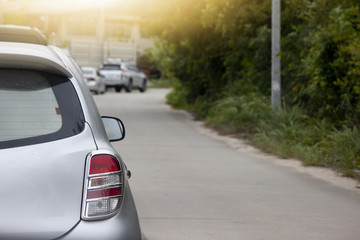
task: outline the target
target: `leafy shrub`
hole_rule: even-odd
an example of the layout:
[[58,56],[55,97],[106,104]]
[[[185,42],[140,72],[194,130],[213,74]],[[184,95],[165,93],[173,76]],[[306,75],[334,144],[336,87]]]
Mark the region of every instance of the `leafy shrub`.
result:
[[329,134],[328,139],[326,143],[327,147],[326,148],[328,164],[332,166],[340,169],[346,174],[350,176],[355,176],[360,178],[360,133],[359,129],[355,127],[351,129],[346,127],[341,130],[335,130]]
[[224,98],[219,100],[214,103],[213,107],[210,108],[209,113],[206,119],[211,125],[221,128],[228,132],[233,132],[233,133],[241,131],[254,132],[262,119],[266,119],[270,117],[271,113],[271,108],[269,103],[260,95],[252,95],[250,96],[232,96]]
[[176,108],[183,109],[187,109],[189,108],[189,104],[186,99],[187,94],[187,90],[184,88],[182,88],[182,87],[178,80],[174,80],[173,85],[173,89],[167,96],[167,103]]
[[354,124],[358,124],[360,116],[360,84],[359,80],[360,76],[360,12],[358,7],[344,9],[337,7],[330,12],[328,22],[319,28],[311,38],[311,47],[309,52],[304,61],[305,67],[305,71],[311,76],[311,80],[307,82],[304,86],[299,88],[299,97],[307,107],[310,114],[316,117],[321,118],[325,117],[336,123],[342,124],[345,120],[350,118]]
[[157,55],[163,57],[163,70],[167,75],[177,79],[173,92],[168,95],[167,100],[173,106],[197,111],[197,119],[204,119],[211,125],[229,133],[235,134],[243,132],[253,134],[252,143],[266,150],[284,157],[296,157],[303,160],[305,164],[335,167],[354,177],[359,170],[358,129],[354,126],[360,126],[360,0],[282,0],[282,51],[280,55],[282,59],[282,90],[283,98],[289,105],[278,111],[272,111],[268,99],[270,94],[271,52],[271,0],[265,0],[174,0],[169,3],[169,8],[161,14],[158,4],[153,5],[155,13],[151,19],[158,23],[155,33],[161,39]]

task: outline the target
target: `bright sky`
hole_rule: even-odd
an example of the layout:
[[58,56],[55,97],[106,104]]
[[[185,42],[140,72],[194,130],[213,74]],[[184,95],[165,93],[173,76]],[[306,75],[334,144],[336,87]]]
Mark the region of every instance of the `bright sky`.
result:
[[158,3],[162,1],[168,2],[173,0],[0,0],[0,15],[8,12],[12,13],[20,12],[24,12],[35,14],[60,14],[73,11],[78,11],[92,9],[98,9],[100,10],[102,6],[107,10],[114,9],[118,9],[119,14],[132,15],[138,15],[142,12],[146,12],[149,6],[154,3],[154,1]]
[[15,10],[25,8],[31,12],[39,12],[56,13],[60,13],[65,11],[74,10],[78,10],[99,7],[104,6],[108,6],[115,3],[121,0],[17,0],[13,1],[5,0],[0,0],[1,7],[4,10]]

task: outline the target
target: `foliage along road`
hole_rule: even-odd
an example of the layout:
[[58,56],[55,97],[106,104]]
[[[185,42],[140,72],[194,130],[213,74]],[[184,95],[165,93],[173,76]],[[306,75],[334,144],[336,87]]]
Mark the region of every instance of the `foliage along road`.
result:
[[94,96],[102,115],[112,115],[121,118],[125,123],[127,135],[125,140],[114,144],[133,173],[130,182],[137,206],[143,232],[148,240],[221,239],[240,239],[295,240],[311,239],[322,240],[357,239],[360,234],[360,194],[358,190],[348,190],[285,166],[280,165],[262,155],[236,150],[224,142],[202,133],[188,115],[182,111],[173,110],[163,103],[167,90],[151,89],[143,95],[135,91],[130,94],[109,92],[104,95]]

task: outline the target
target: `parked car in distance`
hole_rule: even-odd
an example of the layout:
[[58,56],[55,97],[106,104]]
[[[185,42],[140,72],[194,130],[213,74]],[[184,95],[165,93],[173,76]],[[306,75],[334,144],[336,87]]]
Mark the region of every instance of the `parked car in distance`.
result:
[[47,239],[70,240],[142,239],[141,231],[134,201],[130,190],[127,167],[117,151],[113,148],[109,141],[119,141],[125,137],[125,129],[123,123],[117,118],[100,116],[93,98],[84,81],[80,68],[59,48],[37,44],[0,42],[0,182],[5,183],[0,185],[0,239],[13,240],[33,239],[40,240]]
[[104,94],[106,90],[105,80],[104,78],[96,68],[92,67],[81,67],[84,77],[84,79],[90,91],[94,92],[96,94]]
[[115,87],[116,92],[120,92],[124,88],[126,92],[131,92],[135,88],[139,89],[140,92],[145,92],[147,87],[147,80],[146,75],[133,64],[125,62],[119,63],[109,63],[103,64],[102,68],[101,68],[100,72],[105,78],[106,88]]
[[0,42],[13,42],[30,43],[34,44],[47,45],[47,39],[45,35],[40,32],[37,28],[33,28],[24,26],[8,25],[0,25]]

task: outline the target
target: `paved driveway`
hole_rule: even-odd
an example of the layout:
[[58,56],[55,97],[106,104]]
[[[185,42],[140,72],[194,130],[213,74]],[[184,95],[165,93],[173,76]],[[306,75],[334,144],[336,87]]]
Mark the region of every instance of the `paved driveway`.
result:
[[110,92],[104,95],[94,96],[102,114],[120,117],[125,123],[127,135],[125,140],[115,144],[127,164],[133,175],[130,181],[137,206],[143,232],[149,240],[206,240],[214,239],[223,240],[229,239],[258,240],[303,240],[307,239],[322,240],[353,240],[360,239],[360,190],[349,190],[317,178],[308,173],[299,171],[294,168],[277,164],[273,158],[248,150],[246,146],[241,146],[237,149],[218,138],[214,138],[205,133],[186,113],[172,109],[164,104],[166,90],[150,90],[143,95],[135,91],[131,94]]

